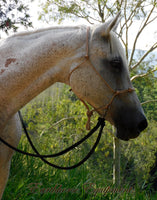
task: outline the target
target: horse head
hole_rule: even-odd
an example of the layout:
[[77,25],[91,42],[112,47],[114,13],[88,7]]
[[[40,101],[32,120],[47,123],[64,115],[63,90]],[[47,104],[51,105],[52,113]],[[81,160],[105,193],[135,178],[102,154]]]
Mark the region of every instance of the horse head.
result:
[[132,84],[130,80],[128,66],[124,51],[122,46],[115,32],[119,16],[118,14],[115,18],[101,25],[94,28],[87,33],[87,39],[86,46],[87,50],[86,61],[77,67],[77,70],[73,70],[70,76],[70,84],[75,94],[81,99],[88,102],[99,114],[116,127],[117,130],[116,135],[119,139],[128,140],[132,138],[136,138],[147,126],[147,121],[140,103],[138,98],[133,88]]

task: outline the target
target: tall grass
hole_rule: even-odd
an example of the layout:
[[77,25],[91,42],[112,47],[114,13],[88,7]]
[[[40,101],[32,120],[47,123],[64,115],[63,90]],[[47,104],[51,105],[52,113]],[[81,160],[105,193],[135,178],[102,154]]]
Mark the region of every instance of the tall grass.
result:
[[[2,200],[54,200],[92,200],[130,200],[153,200],[157,199],[157,195],[150,195],[149,191],[145,191],[139,190],[138,185],[134,188],[130,188],[129,185],[119,189],[115,190],[111,183],[111,180],[105,179],[98,174],[90,173],[90,170],[88,168],[88,162],[76,169],[71,170],[67,171],[63,170],[57,170],[43,163],[40,159],[24,156],[18,153],[13,156],[12,165],[9,180]],[[30,149],[23,136],[19,147],[24,150],[30,151]]]

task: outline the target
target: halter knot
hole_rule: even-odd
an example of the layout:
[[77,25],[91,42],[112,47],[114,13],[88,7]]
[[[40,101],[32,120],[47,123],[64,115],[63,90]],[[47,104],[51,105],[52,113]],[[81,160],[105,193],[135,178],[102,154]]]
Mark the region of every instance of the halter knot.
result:
[[135,88],[128,88],[128,92],[130,92],[135,91]]
[[118,90],[114,92],[114,96],[116,96],[120,94],[121,94],[122,91]]

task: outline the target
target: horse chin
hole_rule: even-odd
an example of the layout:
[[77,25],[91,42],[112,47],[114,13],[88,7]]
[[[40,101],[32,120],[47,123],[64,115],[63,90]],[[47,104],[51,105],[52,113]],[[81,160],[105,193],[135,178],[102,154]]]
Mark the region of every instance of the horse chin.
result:
[[116,137],[122,140],[127,141],[130,139],[133,139],[139,136],[140,132],[139,130],[132,130],[132,131],[118,127],[117,129],[116,127]]

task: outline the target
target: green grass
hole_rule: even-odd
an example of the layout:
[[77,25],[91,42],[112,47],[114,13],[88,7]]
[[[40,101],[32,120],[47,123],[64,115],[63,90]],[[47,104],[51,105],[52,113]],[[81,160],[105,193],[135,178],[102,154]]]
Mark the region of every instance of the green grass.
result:
[[[147,191],[142,191],[137,187],[133,188],[129,188],[129,186],[119,188],[119,191],[116,192],[112,187],[111,180],[105,179],[101,175],[92,173],[88,168],[88,162],[76,169],[68,171],[62,170],[57,170],[48,166],[38,159],[29,157],[16,153],[12,160],[12,165],[9,180],[5,192],[3,196],[3,200],[54,200],[92,200],[153,200],[157,199],[157,195],[153,195]],[[24,148],[20,145],[19,147],[23,149],[28,150],[27,144]],[[130,189],[130,192],[127,191]]]

